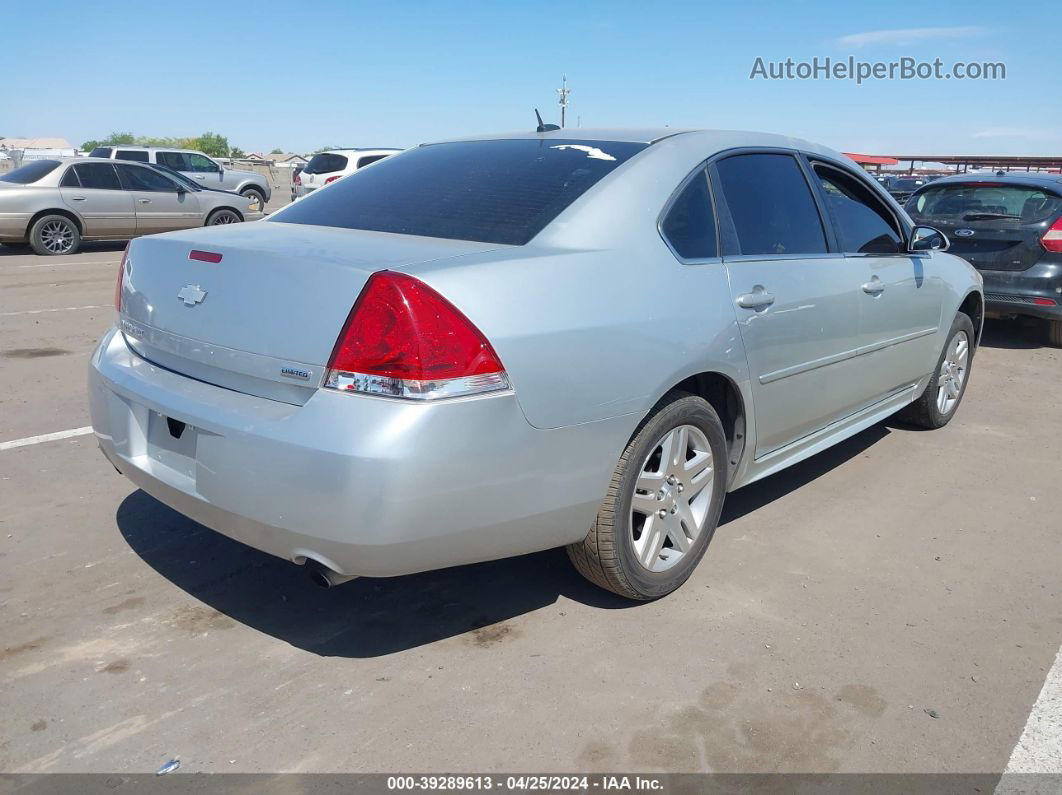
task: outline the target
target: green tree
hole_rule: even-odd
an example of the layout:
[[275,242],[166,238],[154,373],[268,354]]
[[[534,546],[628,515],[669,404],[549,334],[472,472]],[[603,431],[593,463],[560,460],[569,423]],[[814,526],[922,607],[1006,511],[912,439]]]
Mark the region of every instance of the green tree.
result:
[[235,158],[242,158],[246,157],[246,153],[238,147],[234,147],[230,152],[230,157]]
[[98,146],[125,145],[134,144],[136,140],[131,132],[112,132],[106,138],[99,140],[90,140],[83,143],[81,147],[82,150],[89,151]]
[[283,150],[279,148],[273,148],[270,153],[273,154],[282,154],[284,150]]

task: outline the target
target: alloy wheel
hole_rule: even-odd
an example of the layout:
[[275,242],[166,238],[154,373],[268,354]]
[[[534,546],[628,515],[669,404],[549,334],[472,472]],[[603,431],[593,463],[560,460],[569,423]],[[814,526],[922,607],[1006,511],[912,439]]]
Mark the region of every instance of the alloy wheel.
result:
[[211,221],[211,225],[217,225],[238,223],[240,219],[233,213],[229,211],[223,211],[216,214]]
[[946,415],[953,411],[961,395],[967,372],[970,346],[968,334],[960,329],[950,342],[939,372],[937,398],[936,402],[937,408],[941,415]]
[[711,502],[714,485],[714,459],[706,435],[695,425],[682,425],[669,431],[658,440],[643,463],[636,480],[632,499],[630,528],[635,557],[642,566],[652,572],[661,572],[675,565],[691,548],[703,530]]
[[74,231],[68,223],[56,220],[46,223],[40,233],[42,245],[52,254],[65,254],[72,250],[74,243]]

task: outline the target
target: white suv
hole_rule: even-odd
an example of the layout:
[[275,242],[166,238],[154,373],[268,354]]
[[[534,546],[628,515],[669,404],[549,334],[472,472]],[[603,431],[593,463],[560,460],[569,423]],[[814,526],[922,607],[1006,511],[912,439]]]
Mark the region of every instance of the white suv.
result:
[[335,181],[364,167],[401,151],[400,149],[352,149],[329,150],[315,154],[301,172],[294,177],[294,189],[296,198],[307,195],[316,189]]

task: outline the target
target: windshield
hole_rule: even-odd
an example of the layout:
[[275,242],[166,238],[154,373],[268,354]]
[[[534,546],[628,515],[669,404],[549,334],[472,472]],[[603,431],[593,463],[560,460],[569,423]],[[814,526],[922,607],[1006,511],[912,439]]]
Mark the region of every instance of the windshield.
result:
[[931,186],[915,196],[910,205],[910,211],[924,217],[953,217],[966,220],[1001,218],[1019,219],[1024,222],[1038,222],[1059,213],[1062,208],[1062,199],[1038,187],[996,183],[953,183],[943,185]]
[[61,163],[56,160],[37,160],[0,176],[0,181],[25,185],[36,182],[56,169]]
[[316,225],[523,246],[594,184],[648,145],[643,143],[546,139],[513,139],[446,143],[424,146],[386,158],[296,202],[271,217],[272,222]]

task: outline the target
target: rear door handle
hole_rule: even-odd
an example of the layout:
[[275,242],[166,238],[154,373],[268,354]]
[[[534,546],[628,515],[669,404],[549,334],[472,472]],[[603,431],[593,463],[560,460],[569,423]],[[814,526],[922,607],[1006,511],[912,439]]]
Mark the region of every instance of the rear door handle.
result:
[[72,201],[83,201],[87,200],[85,196],[75,196],[71,197]]
[[862,285],[862,288],[865,293],[872,295],[877,295],[883,292],[885,288],[885,283],[881,281],[877,275],[874,275],[870,281]]
[[141,204],[150,204],[152,200],[148,199],[142,198],[137,201]]
[[762,285],[756,285],[750,293],[743,294],[737,297],[736,301],[739,307],[750,309],[759,309],[767,307],[773,304],[775,300],[774,296],[766,291]]

